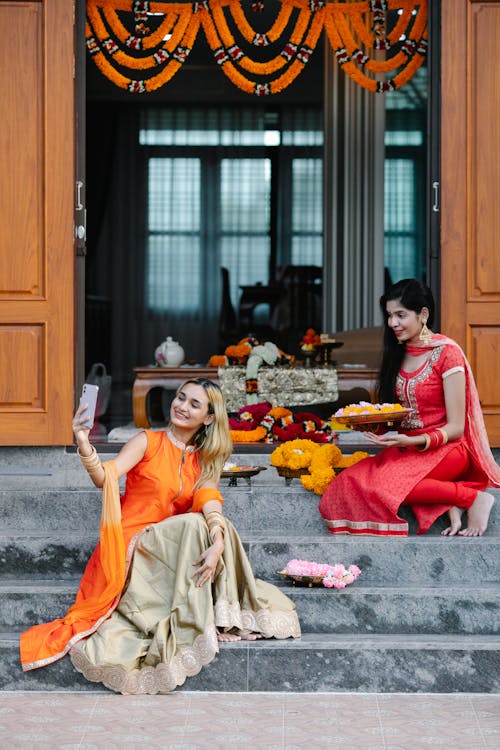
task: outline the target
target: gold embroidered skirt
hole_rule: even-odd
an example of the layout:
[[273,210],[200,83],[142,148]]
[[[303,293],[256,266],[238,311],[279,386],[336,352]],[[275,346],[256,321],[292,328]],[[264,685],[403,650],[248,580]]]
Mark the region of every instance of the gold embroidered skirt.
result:
[[226,520],[225,550],[217,569],[215,583],[196,588],[193,577],[193,564],[203,550],[210,546],[207,524],[200,513],[188,513],[173,517],[147,528],[141,537],[136,548],[129,578],[117,608],[92,636],[78,643],[71,651],[72,665],[90,681],[101,682],[112,690],[125,694],[152,694],[171,691],[214,659],[219,650],[216,629],[259,633],[266,638],[300,637],[300,627],[294,605],[278,588],[254,577],[240,539],[233,526]]

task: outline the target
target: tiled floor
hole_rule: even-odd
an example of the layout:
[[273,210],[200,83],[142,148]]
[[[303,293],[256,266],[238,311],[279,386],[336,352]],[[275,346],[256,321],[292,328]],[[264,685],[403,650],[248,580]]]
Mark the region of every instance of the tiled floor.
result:
[[26,748],[53,750],[134,750],[138,748],[150,750],[229,750],[235,748],[262,750],[320,750],[328,748],[348,750],[415,750],[434,748],[457,750],[500,749],[500,695],[455,694],[451,695],[409,694],[336,694],[260,693],[256,694],[179,692],[168,695],[136,697],[97,693],[40,693],[0,692],[0,745],[1,749]]

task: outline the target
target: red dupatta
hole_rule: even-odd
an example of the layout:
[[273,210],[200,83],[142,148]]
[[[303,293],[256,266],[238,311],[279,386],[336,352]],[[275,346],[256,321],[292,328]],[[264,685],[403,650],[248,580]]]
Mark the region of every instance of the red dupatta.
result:
[[452,339],[439,334],[434,334],[430,342],[407,346],[406,349],[410,354],[417,355],[444,345],[452,345],[460,351],[464,361],[466,380],[466,409],[464,435],[469,449],[475,462],[487,476],[490,484],[494,486],[500,486],[500,468],[496,462],[491,451],[475,381],[470,365],[461,347]]

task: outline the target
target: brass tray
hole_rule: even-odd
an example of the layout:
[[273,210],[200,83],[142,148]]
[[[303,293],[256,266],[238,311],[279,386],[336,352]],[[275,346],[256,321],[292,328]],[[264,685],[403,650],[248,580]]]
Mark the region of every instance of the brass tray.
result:
[[323,576],[316,576],[296,575],[285,572],[285,570],[277,570],[277,574],[285,578],[286,579],[291,580],[293,585],[305,586],[310,588],[314,586],[323,586]]
[[339,423],[351,426],[357,425],[376,424],[386,424],[387,426],[391,426],[399,422],[400,422],[413,412],[412,408],[390,412],[371,413],[363,414],[354,414],[342,416],[336,416],[335,418]]
[[294,478],[299,478],[304,475],[309,473],[309,469],[306,467],[297,469],[293,469],[288,467],[275,467],[279,476],[285,478],[285,482],[286,486],[290,486],[291,483]]
[[229,478],[229,486],[237,486],[237,479],[246,479],[248,484],[250,484],[250,478],[267,469],[267,467],[259,466],[239,466],[232,469],[222,471],[221,478]]

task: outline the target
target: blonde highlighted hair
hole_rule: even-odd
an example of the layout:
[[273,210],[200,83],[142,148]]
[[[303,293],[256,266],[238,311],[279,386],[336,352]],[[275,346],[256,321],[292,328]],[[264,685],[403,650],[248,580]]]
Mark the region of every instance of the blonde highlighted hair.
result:
[[202,425],[192,439],[192,443],[199,450],[200,456],[201,473],[195,486],[196,489],[208,482],[218,482],[224,465],[232,452],[232,444],[226,407],[223,394],[218,384],[205,378],[192,378],[185,381],[178,389],[177,394],[188,384],[194,384],[202,387],[207,395],[208,403],[208,413],[214,415],[214,420],[208,425]]

